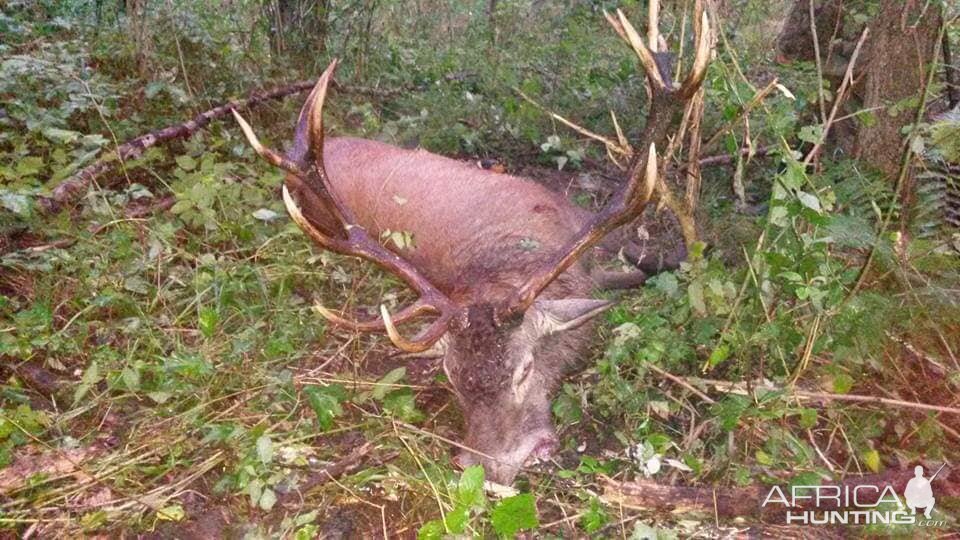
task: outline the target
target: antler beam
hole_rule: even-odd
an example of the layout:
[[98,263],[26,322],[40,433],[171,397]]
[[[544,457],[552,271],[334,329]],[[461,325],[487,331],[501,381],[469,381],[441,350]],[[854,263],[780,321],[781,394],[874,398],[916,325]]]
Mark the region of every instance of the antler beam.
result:
[[630,166],[623,186],[600,212],[584,226],[578,234],[539,267],[502,307],[500,318],[504,319],[521,314],[530,307],[541,292],[583,254],[616,228],[638,217],[652,197],[658,173],[656,146],[665,142],[668,129],[674,117],[698,91],[704,80],[710,57],[709,20],[701,2],[696,2],[696,17],[699,22],[693,67],[681,85],[677,86],[659,70],[653,51],[660,39],[657,28],[659,1],[651,0],[648,16],[650,27],[647,34],[649,47],[623,13],[618,9],[615,17],[605,13],[605,17],[614,30],[634,51],[648,79],[651,95],[646,124],[638,148],[647,148],[648,152],[637,152]]
[[[282,190],[284,204],[293,221],[320,247],[345,255],[356,256],[376,264],[396,275],[419,295],[419,299],[393,317],[381,305],[381,318],[367,321],[353,321],[340,316],[321,305],[317,305],[318,312],[333,324],[359,331],[386,332],[395,346],[407,352],[421,352],[429,348],[442,337],[451,322],[462,310],[433,285],[405,259],[383,247],[358,223],[353,214],[332,189],[323,161],[323,107],[329,83],[337,63],[334,59],[321,76],[302,109],[294,147],[303,150],[303,155],[290,159],[262,145],[247,122],[234,110],[234,115],[251,145],[258,154],[269,162],[283,169],[296,178],[315,195],[328,215],[336,220],[339,230],[322,230],[305,216],[285,183]],[[395,325],[408,322],[426,314],[438,315],[436,319],[414,338],[409,340],[401,336]],[[312,155],[312,162],[307,158]]]

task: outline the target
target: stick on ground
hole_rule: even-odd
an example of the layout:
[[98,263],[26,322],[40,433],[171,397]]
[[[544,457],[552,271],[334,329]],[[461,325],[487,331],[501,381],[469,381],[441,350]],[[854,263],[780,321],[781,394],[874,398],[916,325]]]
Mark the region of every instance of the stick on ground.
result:
[[248,109],[267,101],[279,99],[311,89],[317,81],[301,81],[262,93],[254,92],[247,99],[230,101],[200,114],[189,121],[159,129],[137,137],[120,145],[116,149],[67,178],[54,189],[51,197],[39,199],[39,207],[45,213],[50,214],[58,212],[83,196],[92,182],[113,168],[116,163],[138,158],[150,147],[173,140],[189,138],[212,121],[228,115],[232,109]]

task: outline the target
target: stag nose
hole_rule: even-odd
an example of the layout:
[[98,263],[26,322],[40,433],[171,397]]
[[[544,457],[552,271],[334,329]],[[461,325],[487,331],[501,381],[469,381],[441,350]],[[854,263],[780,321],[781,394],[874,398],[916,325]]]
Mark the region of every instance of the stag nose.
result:
[[537,460],[543,460],[551,458],[555,454],[559,447],[559,442],[556,437],[551,435],[552,436],[543,437],[534,447],[526,461],[527,465],[528,464]]
[[462,451],[453,456],[452,461],[455,467],[462,469],[478,463],[476,457],[471,453],[467,451]]

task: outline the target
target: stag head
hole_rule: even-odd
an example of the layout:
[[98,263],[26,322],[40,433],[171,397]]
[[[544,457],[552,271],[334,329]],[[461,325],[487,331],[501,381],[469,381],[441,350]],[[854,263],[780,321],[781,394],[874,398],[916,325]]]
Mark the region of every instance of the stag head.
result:
[[[361,257],[399,276],[418,296],[418,300],[392,315],[381,305],[381,317],[363,322],[346,318],[320,305],[316,309],[333,324],[357,331],[386,332],[395,346],[406,352],[421,353],[429,349],[443,356],[443,367],[461,406],[467,429],[462,451],[455,459],[462,466],[481,462],[489,479],[508,485],[528,460],[549,457],[558,446],[550,411],[550,396],[577,357],[586,323],[612,305],[609,301],[572,297],[563,293],[579,288],[566,285],[562,277],[546,296],[540,295],[584,253],[614,229],[636,218],[651,198],[657,179],[656,144],[664,141],[668,125],[702,83],[709,54],[707,20],[698,1],[699,29],[694,66],[683,84],[676,86],[660,72],[651,52],[621,12],[607,18],[619,35],[631,45],[646,73],[651,93],[651,107],[639,147],[649,151],[635,152],[621,190],[562,247],[538,261],[510,294],[493,299],[456,303],[429,282],[413,265],[383,246],[362,228],[334,191],[324,168],[322,108],[336,60],[325,70],[301,111],[292,149],[285,157],[261,145],[248,124],[237,113],[233,113],[254,149],[265,159],[288,172],[282,195],[290,216],[319,246],[338,253]],[[414,338],[405,338],[397,327],[429,316],[435,317]],[[651,47],[657,49],[655,2],[651,2]]]

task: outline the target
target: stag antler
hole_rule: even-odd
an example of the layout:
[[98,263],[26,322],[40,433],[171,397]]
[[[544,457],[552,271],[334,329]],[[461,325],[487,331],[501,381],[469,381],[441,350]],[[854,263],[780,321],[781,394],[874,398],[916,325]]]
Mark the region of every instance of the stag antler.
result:
[[[323,248],[345,255],[356,256],[374,263],[397,276],[419,295],[419,299],[392,317],[382,305],[380,318],[367,321],[356,321],[343,318],[318,303],[317,310],[331,323],[360,331],[385,331],[397,347],[408,352],[421,352],[426,350],[442,337],[451,321],[463,311],[446,296],[437,289],[405,259],[383,247],[358,224],[353,213],[331,187],[323,162],[323,126],[322,111],[329,83],[337,63],[335,59],[323,73],[301,110],[293,154],[294,160],[283,156],[261,144],[247,122],[234,110],[234,115],[250,144],[259,155],[296,178],[316,196],[328,216],[333,218],[336,224],[333,228],[316,225],[306,218],[285,184],[282,189],[284,203],[292,219],[314,241]],[[402,337],[395,326],[427,314],[435,314],[438,318],[414,338],[409,340]]]
[[[580,232],[540,266],[502,307],[499,316],[501,320],[521,314],[532,305],[538,295],[586,251],[619,226],[626,224],[640,215],[653,194],[658,171],[655,145],[664,143],[672,118],[699,89],[705,77],[710,56],[709,19],[703,8],[701,1],[696,2],[697,35],[694,61],[690,72],[680,86],[674,86],[668,74],[661,71],[654,54],[619,8],[614,17],[604,12],[607,20],[620,37],[629,44],[637,56],[649,82],[651,96],[646,125],[637,148],[647,148],[648,152],[636,152],[630,165],[624,185],[611,199],[604,208],[583,227]],[[655,48],[661,39],[657,33],[658,1],[650,1],[648,43]]]

